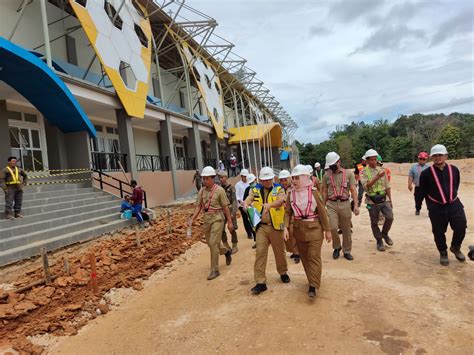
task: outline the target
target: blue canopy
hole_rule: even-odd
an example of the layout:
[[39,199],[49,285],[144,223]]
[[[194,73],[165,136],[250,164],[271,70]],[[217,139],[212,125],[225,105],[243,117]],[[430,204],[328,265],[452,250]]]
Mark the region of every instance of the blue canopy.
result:
[[289,152],[285,151],[282,151],[280,154],[280,160],[283,161],[289,160]]
[[73,95],[61,79],[43,61],[33,54],[0,36],[0,78],[24,97],[35,106],[50,123],[56,126],[65,133],[86,131],[92,136],[96,135],[95,128]]

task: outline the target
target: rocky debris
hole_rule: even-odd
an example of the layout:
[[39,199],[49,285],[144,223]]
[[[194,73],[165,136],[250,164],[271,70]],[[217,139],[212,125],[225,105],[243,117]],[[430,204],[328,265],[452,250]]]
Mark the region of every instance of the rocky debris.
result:
[[[50,273],[58,277],[49,285],[34,287],[22,293],[17,293],[1,284],[0,289],[0,346],[11,346],[16,352],[38,354],[45,350],[36,342],[32,343],[29,339],[47,336],[73,335],[90,320],[100,315],[108,313],[111,307],[116,306],[144,287],[143,281],[148,279],[152,274],[183,253],[192,245],[202,239],[202,219],[197,220],[194,228],[193,239],[186,239],[186,225],[193,206],[183,206],[173,210],[171,214],[172,233],[168,234],[168,215],[161,213],[150,228],[139,231],[141,246],[137,248],[135,230],[118,232],[113,237],[103,238],[90,245],[89,249],[65,254],[69,265],[69,275],[64,269],[64,258],[50,265]],[[39,267],[22,272],[17,278],[13,288],[18,289],[43,279],[43,270]],[[97,276],[99,294],[93,296],[90,285],[90,253],[96,256]]]

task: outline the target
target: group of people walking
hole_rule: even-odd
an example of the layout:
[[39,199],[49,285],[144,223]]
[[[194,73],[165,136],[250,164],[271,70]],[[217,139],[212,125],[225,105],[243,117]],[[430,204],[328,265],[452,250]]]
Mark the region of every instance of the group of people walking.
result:
[[[379,154],[373,149],[369,149],[354,170],[344,168],[341,164],[341,157],[334,151],[326,155],[325,169],[318,163],[313,166],[296,165],[291,172],[283,169],[277,177],[271,167],[264,167],[260,170],[258,178],[245,169],[240,172],[240,181],[232,187],[225,172],[217,172],[211,167],[205,167],[201,174],[204,186],[199,192],[195,210],[189,221],[189,227],[200,212],[204,212],[204,229],[211,256],[211,271],[207,280],[212,280],[219,276],[219,255],[225,254],[227,266],[232,262],[232,255],[238,251],[236,212],[240,211],[247,237],[255,240],[256,253],[254,267],[255,286],[250,290],[254,295],[267,291],[266,270],[269,246],[273,251],[277,271],[283,283],[290,283],[286,252],[290,252],[295,262],[302,262],[308,281],[308,297],[314,299],[320,286],[322,269],[321,250],[324,241],[332,242],[334,259],[338,259],[341,253],[349,261],[353,260],[352,249],[352,215],[359,216],[363,195],[369,214],[371,227],[378,251],[383,252],[386,246],[394,245],[390,232],[394,219],[393,200],[390,183],[390,171],[384,167]],[[415,214],[420,215],[422,201],[426,200],[436,244],[440,253],[440,264],[448,265],[446,238],[447,225],[451,224],[454,234],[450,249],[459,261],[466,260],[460,248],[467,228],[466,215],[457,194],[460,181],[460,173],[456,167],[447,163],[448,152],[443,145],[435,145],[431,150],[432,166],[426,164],[428,153],[422,152],[418,155],[419,161],[410,169],[408,181],[410,192],[414,187]],[[225,229],[226,222],[232,239],[232,247],[228,244]],[[221,186],[215,183],[218,174]],[[383,218],[383,226],[378,225]]]

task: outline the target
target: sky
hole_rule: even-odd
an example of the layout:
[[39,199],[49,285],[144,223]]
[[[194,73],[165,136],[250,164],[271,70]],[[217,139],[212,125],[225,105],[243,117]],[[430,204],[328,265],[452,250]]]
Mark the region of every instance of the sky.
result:
[[403,114],[428,113],[474,112],[473,78],[474,72],[474,42],[473,38],[474,2],[466,0],[432,0],[426,1],[384,0],[186,0],[188,5],[216,19],[218,23],[215,33],[235,44],[234,52],[248,60],[247,66],[253,70],[299,126],[295,136],[300,142],[322,142],[337,125],[361,121],[370,122],[380,118],[392,120]]

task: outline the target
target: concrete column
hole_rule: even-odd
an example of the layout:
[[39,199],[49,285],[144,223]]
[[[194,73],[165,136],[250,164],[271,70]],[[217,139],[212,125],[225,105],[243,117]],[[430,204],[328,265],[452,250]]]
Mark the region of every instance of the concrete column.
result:
[[127,114],[124,109],[117,109],[116,112],[116,116],[118,133],[119,137],[120,151],[122,154],[126,154],[127,172],[131,172],[132,179],[138,180],[138,173],[136,159],[135,147],[133,131],[132,124],[132,117]]
[[47,145],[47,149],[48,163],[49,169],[58,170],[62,169],[75,168],[74,166],[69,166],[68,163],[67,153],[68,153],[66,146],[65,134],[58,128],[50,124],[46,118],[44,121],[45,132]]
[[165,114],[166,118],[164,121],[160,121],[160,132],[159,130],[161,147],[162,151],[160,153],[164,160],[168,156],[169,168],[172,176],[173,184],[174,200],[179,196],[179,188],[177,180],[177,169],[175,156],[173,142],[172,126],[171,121],[169,114]]
[[[210,142],[211,158],[217,160],[216,165],[217,165],[219,158],[219,149],[217,136],[214,134],[210,134]],[[215,168],[218,166],[214,167]]]
[[196,168],[201,171],[203,168],[203,156],[201,144],[199,128],[199,124],[193,121],[193,127],[188,130],[188,148],[189,158],[196,158]]
[[84,132],[80,132],[64,134],[64,139],[67,155],[67,168],[76,169],[91,169],[91,159],[89,141],[89,136],[87,132],[83,131]]
[[7,112],[6,100],[0,100],[0,165],[2,168],[6,166],[8,157],[11,156],[11,149],[9,131],[9,126]]

